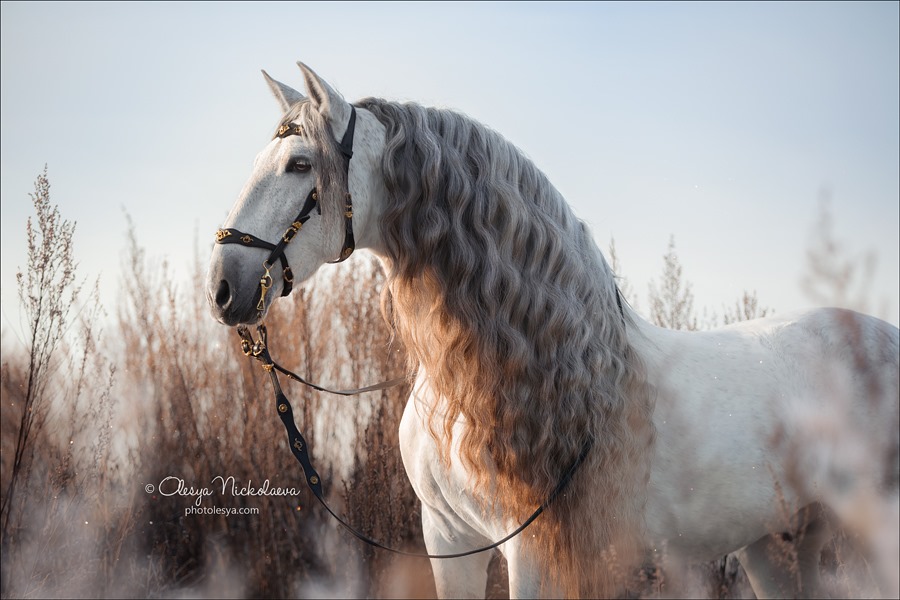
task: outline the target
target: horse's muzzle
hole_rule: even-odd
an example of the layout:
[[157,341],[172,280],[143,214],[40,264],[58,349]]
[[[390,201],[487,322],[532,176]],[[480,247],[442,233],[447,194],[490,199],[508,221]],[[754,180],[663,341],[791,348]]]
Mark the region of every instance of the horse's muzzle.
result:
[[260,312],[258,306],[261,295],[258,276],[250,274],[231,272],[227,269],[219,267],[212,267],[207,280],[207,300],[213,317],[221,323],[231,326],[258,323],[266,311],[267,303]]

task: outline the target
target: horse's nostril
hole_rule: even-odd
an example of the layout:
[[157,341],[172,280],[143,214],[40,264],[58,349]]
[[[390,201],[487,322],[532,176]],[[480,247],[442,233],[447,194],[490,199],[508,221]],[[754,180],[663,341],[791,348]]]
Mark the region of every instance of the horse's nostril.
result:
[[216,304],[220,308],[224,308],[231,302],[231,297],[230,286],[226,280],[221,280],[215,297]]

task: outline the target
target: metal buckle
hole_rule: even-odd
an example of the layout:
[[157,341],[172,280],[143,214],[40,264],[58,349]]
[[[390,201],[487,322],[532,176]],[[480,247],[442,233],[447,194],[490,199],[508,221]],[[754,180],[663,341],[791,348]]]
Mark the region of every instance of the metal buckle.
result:
[[285,232],[282,239],[285,243],[289,243],[300,230],[302,227],[302,223],[298,222],[294,222]]
[[264,260],[263,265],[266,273],[260,279],[261,296],[256,308],[260,315],[265,308],[265,299],[268,291],[272,286],[273,281],[269,273],[270,266]]

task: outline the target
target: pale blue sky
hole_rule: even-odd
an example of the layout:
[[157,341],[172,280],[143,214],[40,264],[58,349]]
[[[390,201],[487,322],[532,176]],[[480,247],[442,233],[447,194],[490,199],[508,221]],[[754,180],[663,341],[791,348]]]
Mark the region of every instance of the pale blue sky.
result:
[[24,262],[24,230],[34,178],[48,163],[53,196],[64,216],[77,221],[76,248],[83,275],[101,278],[106,308],[115,315],[126,229],[125,210],[138,226],[137,237],[152,258],[167,258],[182,279],[197,235],[205,262],[214,232],[224,218],[280,115],[259,70],[300,88],[296,59],[307,63],[351,100],[371,95],[459,109],[501,132],[533,159],[592,228],[604,253],[614,236],[624,270],[646,311],[647,282],[659,275],[670,234],[674,236],[686,277],[694,284],[695,305],[720,312],[746,289],[757,290],[760,301],[782,313],[811,305],[800,284],[822,192],[830,193],[836,233],[850,256],[873,252],[878,260],[868,310],[897,324],[900,250],[900,121],[898,3],[419,3],[2,3],[2,327],[19,329],[14,273]]

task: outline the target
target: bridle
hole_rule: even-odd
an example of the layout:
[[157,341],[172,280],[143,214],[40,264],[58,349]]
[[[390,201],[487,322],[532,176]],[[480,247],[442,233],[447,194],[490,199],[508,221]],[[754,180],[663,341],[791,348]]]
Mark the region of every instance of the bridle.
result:
[[[282,266],[283,289],[281,296],[287,296],[291,292],[293,283],[293,274],[285,254],[286,247],[309,219],[314,208],[321,216],[321,206],[318,202],[318,192],[314,187],[307,196],[299,213],[276,244],[271,243],[233,228],[219,229],[216,233],[216,244],[241,244],[248,247],[262,248],[272,251],[263,263],[264,273],[260,280],[260,299],[257,305],[257,311],[261,315],[265,308],[265,298],[273,282],[270,272],[275,260],[279,260]],[[333,264],[342,262],[350,256],[355,248],[355,241],[352,222],[353,213],[352,198],[348,188],[345,199],[344,216],[344,242],[339,258],[329,262]],[[356,109],[351,105],[351,112],[347,128],[338,148],[345,159],[345,169],[349,179],[349,165],[353,154],[352,150],[356,119]],[[299,125],[284,124],[278,130],[273,138],[284,138],[294,135],[304,135],[303,127]]]
[[[254,339],[248,328],[243,325],[237,327],[243,353],[260,361],[264,370],[270,375],[278,414],[288,434],[290,450],[302,467],[308,487],[327,512],[331,515],[354,536],[372,546],[401,555],[438,559],[459,558],[495,549],[521,533],[564,491],[592,448],[593,439],[589,437],[583,446],[580,454],[545,501],[516,529],[505,537],[489,545],[459,553],[435,555],[403,551],[386,546],[358,531],[330,508],[325,500],[321,479],[310,461],[306,440],[296,426],[291,405],[278,382],[278,371],[294,380],[320,391],[346,396],[384,389],[405,383],[408,379],[400,378],[352,390],[333,390],[310,382],[279,365],[272,359],[268,349],[267,329],[260,323],[257,327],[258,339]],[[260,280],[260,299],[256,309],[261,316],[265,308],[265,298],[272,285],[270,271],[276,259],[280,261],[283,269],[283,285],[282,296],[287,296],[292,289],[293,275],[284,252],[286,247],[309,219],[313,209],[321,213],[317,190],[313,187],[305,200],[300,212],[277,243],[273,244],[233,228],[219,229],[216,233],[216,244],[240,243],[246,246],[271,250],[268,258],[263,262],[264,274]],[[329,262],[338,263],[347,259],[355,248],[352,221],[352,199],[348,188],[344,213],[345,231],[344,245],[339,258]],[[351,113],[347,129],[340,143],[340,150],[344,157],[349,182],[349,170],[357,111],[351,105]],[[303,135],[303,126],[285,124],[280,127],[275,136],[282,139],[292,135]],[[617,289],[617,299],[621,311],[621,302]]]

